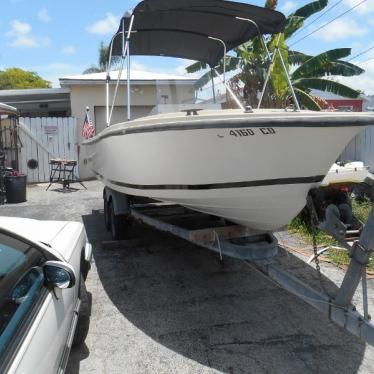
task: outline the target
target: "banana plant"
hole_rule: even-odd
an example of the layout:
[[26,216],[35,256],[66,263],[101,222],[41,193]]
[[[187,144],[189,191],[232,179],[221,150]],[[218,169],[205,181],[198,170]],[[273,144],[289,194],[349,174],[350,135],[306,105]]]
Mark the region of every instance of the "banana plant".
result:
[[[321,100],[311,94],[312,90],[316,89],[351,98],[359,97],[360,92],[333,80],[334,76],[353,76],[362,74],[364,70],[342,59],[348,57],[351,52],[351,48],[340,48],[327,51],[315,56],[311,56],[298,51],[290,50],[287,46],[287,41],[303,26],[306,19],[324,9],[328,4],[328,0],[317,0],[303,6],[287,17],[284,32],[279,35],[274,35],[266,40],[268,49],[273,52],[279,47],[286,66],[290,73],[291,81],[295,89],[296,95],[303,107],[313,110],[321,110]],[[269,63],[259,36],[233,50],[234,56],[226,56],[226,72],[240,70],[230,81],[234,87],[238,87],[241,81],[243,99],[253,105],[257,104],[258,94],[261,90]],[[269,86],[264,97],[264,106],[282,107],[289,101],[290,93],[280,61],[277,55],[272,66]],[[209,69],[196,83],[196,88],[200,88],[207,84],[212,78],[212,73]],[[187,72],[194,72],[208,68],[207,64],[198,62],[187,67]],[[277,5],[277,0],[266,0],[265,8],[275,9]],[[223,70],[223,59],[216,68],[220,74]],[[294,71],[290,72],[292,66]]]

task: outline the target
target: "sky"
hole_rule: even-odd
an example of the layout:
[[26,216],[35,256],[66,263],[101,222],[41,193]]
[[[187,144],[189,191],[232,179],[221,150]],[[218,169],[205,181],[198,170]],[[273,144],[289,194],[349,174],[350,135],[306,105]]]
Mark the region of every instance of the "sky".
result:
[[[59,87],[58,78],[82,73],[85,69],[97,63],[99,45],[101,41],[107,44],[118,27],[121,15],[136,5],[137,1],[129,0],[66,0],[62,1],[50,0],[2,0],[2,12],[0,20],[0,71],[13,66],[36,72],[45,79],[51,81],[54,87]],[[322,15],[323,11],[308,19],[303,28],[288,41],[292,48],[305,53],[314,55],[333,48],[346,47],[352,48],[352,57],[372,47],[370,51],[354,58],[351,62],[356,63],[367,71],[360,76],[352,78],[343,78],[339,80],[365,92],[369,95],[374,94],[374,0],[329,0],[328,11]],[[185,68],[190,62],[186,60],[167,58],[143,57],[133,57],[132,64],[134,68],[158,72],[177,74],[185,74]],[[278,9],[287,15],[312,0],[278,0]],[[265,0],[240,1],[262,6]],[[357,5],[354,10],[349,9]],[[332,22],[335,17],[339,18]]]

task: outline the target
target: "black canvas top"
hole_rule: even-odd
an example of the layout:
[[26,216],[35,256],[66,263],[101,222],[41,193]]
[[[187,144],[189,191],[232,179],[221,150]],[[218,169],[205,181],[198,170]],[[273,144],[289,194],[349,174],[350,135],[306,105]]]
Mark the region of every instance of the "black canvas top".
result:
[[[255,26],[248,22],[236,19],[235,17],[247,18],[253,20],[258,26],[261,34],[274,34],[282,31],[285,23],[285,16],[279,12],[264,8],[247,4],[221,0],[143,0],[135,8],[132,13],[134,17],[133,30],[130,41],[130,55],[146,55],[180,57],[205,62],[214,67],[223,56],[223,46],[220,42],[207,38],[209,36],[221,39],[225,42],[228,51],[247,41],[258,34]],[[113,41],[113,55],[122,55],[122,34],[117,34]],[[131,14],[127,13],[123,18],[126,32],[129,27]],[[122,23],[119,28],[118,33],[122,31]]]

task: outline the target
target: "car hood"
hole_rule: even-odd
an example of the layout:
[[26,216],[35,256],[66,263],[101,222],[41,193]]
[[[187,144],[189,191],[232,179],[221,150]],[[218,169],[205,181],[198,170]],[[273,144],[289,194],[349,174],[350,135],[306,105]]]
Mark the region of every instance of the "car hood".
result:
[[71,247],[71,235],[68,234],[74,232],[83,224],[77,222],[57,221],[43,221],[24,218],[4,217],[0,217],[0,227],[8,231],[35,243],[43,249],[61,260],[67,261],[70,257],[72,248]]

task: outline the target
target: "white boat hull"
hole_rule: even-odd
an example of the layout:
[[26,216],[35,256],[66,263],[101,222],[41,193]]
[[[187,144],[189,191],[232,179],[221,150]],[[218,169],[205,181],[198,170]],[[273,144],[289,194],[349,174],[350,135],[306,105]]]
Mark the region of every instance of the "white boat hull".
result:
[[[308,191],[319,184],[346,144],[362,129],[364,125],[304,126],[301,118],[299,124],[290,126],[275,123],[262,127],[252,120],[243,124],[242,117],[234,118],[217,117],[217,127],[212,126],[196,125],[197,117],[182,124],[168,117],[163,119],[163,127],[157,125],[157,117],[145,119],[114,126],[99,136],[87,142],[89,164],[98,177],[110,188],[126,194],[149,197],[158,200],[176,203],[196,210],[223,217],[231,221],[262,231],[274,231],[284,226],[304,207]],[[210,116],[206,123],[212,123]]]

